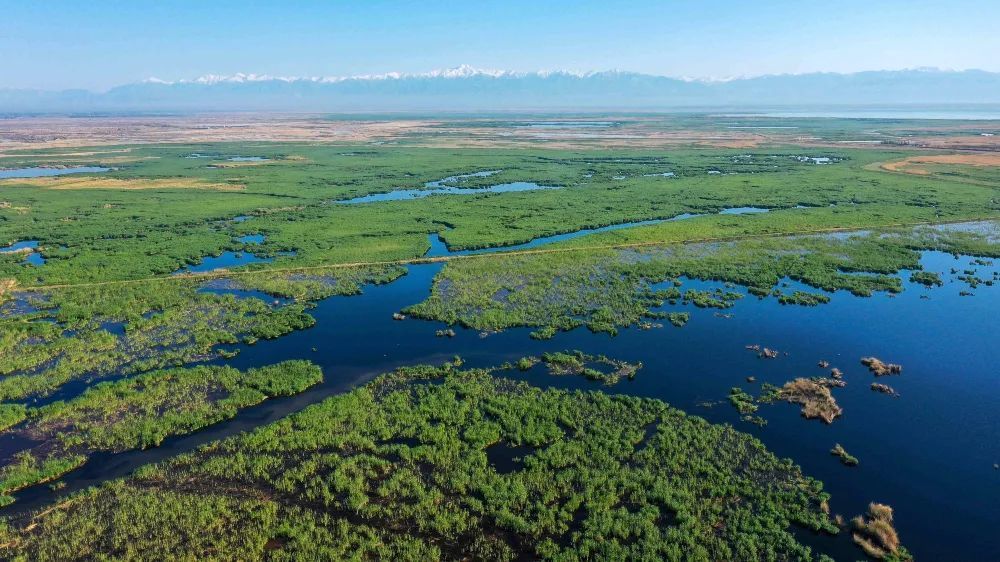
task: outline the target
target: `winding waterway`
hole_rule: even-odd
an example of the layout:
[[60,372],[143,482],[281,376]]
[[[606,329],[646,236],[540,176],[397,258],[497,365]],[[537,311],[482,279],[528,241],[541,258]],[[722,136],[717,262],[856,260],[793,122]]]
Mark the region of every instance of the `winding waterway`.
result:
[[[436,257],[452,255],[464,255],[490,253],[523,250],[535,248],[557,242],[569,240],[593,234],[633,228],[689,219],[705,215],[698,213],[685,213],[665,219],[658,219],[621,223],[601,227],[582,229],[566,233],[538,237],[524,243],[463,250],[451,250],[442,238],[440,233],[429,234],[430,249],[426,254],[427,257]],[[766,213],[771,209],[754,207],[724,208],[717,214],[730,215]]]
[[[941,273],[946,285],[932,289],[904,280],[904,293],[860,298],[841,291],[830,295],[831,303],[816,307],[783,306],[774,299],[748,296],[724,313],[683,304],[667,309],[691,312],[691,321],[684,328],[624,329],[616,338],[577,329],[546,341],[531,340],[528,329],[515,329],[483,338],[473,330],[458,329],[455,338],[434,337],[443,324],[417,320],[394,321],[391,314],[426,298],[440,263],[408,266],[406,276],[386,285],[366,286],[361,296],[328,298],[311,310],[317,325],[278,339],[240,346],[238,357],[217,362],[245,368],[296,358],[312,360],[324,368],[325,381],[299,395],[268,401],[198,433],[167,440],[161,447],[144,451],[94,455],[84,468],[66,475],[60,495],[127,474],[143,464],[162,460],[207,442],[260,426],[353,387],[399,365],[442,362],[458,354],[472,367],[491,366],[548,351],[574,349],[644,363],[636,378],[611,387],[574,377],[551,377],[537,370],[511,374],[537,385],[599,390],[663,399],[674,406],[717,423],[729,423],[760,438],[776,454],[794,459],[810,475],[821,479],[832,496],[831,509],[848,517],[863,512],[871,500],[893,505],[902,542],[920,559],[991,559],[995,554],[994,532],[1000,517],[1000,472],[993,467],[1000,459],[1000,422],[996,415],[1000,381],[997,376],[996,317],[1000,309],[1000,287],[979,286],[971,298],[958,293],[969,288],[949,275],[950,269],[978,269],[981,277],[990,278],[999,267],[975,265],[970,257],[928,252],[921,257],[925,270]],[[831,425],[801,418],[795,405],[779,404],[762,407],[759,413],[770,421],[764,428],[744,422],[725,400],[730,388],[738,385],[757,395],[760,381],[779,385],[799,376],[823,376],[827,371],[816,366],[820,359],[844,370],[848,386],[833,391],[845,414]],[[858,360],[870,354],[904,366],[903,375],[877,381],[890,383],[900,394],[898,399],[869,390],[873,378]],[[799,537],[842,560],[862,558],[846,532],[834,539],[803,533]],[[53,501],[54,493],[42,485],[21,492],[7,514],[40,507]],[[861,460],[858,468],[845,467],[828,451],[837,442]],[[757,343],[782,351],[777,360],[760,359],[744,346]],[[683,288],[714,289],[719,284],[685,279]],[[786,293],[801,286],[788,279]],[[0,443],[0,450],[14,448],[14,443]],[[744,382],[753,375],[758,384]]]

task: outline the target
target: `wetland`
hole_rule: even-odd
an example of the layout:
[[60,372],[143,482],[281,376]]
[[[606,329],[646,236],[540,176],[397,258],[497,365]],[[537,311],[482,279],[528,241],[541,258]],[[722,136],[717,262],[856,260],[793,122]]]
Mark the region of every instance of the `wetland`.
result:
[[[996,548],[990,533],[1000,515],[997,492],[995,315],[1000,309],[1000,193],[987,184],[889,172],[869,164],[910,157],[898,148],[807,150],[801,148],[640,150],[474,149],[246,142],[132,147],[132,154],[151,156],[106,172],[119,181],[156,180],[157,190],[52,190],[32,184],[0,186],[0,241],[35,244],[0,254],[0,428],[0,488],[6,496],[5,557],[60,560],[84,552],[122,553],[124,548],[155,548],[180,558],[228,548],[235,558],[343,557],[347,552],[408,558],[631,557],[728,559],[987,558]],[[4,168],[68,165],[57,148],[0,159]],[[250,166],[208,169],[191,155],[257,155]],[[239,191],[192,188],[191,181],[245,186]],[[556,187],[485,191],[514,183]],[[467,197],[413,195],[453,189]],[[46,260],[27,268],[23,250]],[[112,531],[111,516],[132,522]]]

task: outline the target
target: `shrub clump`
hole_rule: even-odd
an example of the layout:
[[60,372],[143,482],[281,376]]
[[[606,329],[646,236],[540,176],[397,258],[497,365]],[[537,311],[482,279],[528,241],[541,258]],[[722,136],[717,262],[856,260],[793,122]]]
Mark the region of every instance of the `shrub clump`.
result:
[[893,511],[890,506],[872,502],[869,506],[867,519],[861,515],[856,516],[852,521],[854,532],[852,536],[855,543],[859,545],[865,552],[869,556],[876,559],[897,562],[912,560],[912,556],[900,543],[898,535],[893,525]]
[[838,457],[843,464],[847,466],[856,466],[860,463],[857,458],[850,454],[838,442],[831,450],[831,454]]

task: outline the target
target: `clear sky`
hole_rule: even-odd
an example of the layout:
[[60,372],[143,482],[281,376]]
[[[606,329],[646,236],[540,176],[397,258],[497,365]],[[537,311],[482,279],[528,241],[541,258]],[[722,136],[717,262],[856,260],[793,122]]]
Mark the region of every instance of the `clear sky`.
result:
[[774,0],[734,1],[605,0],[405,1],[357,0],[346,1],[162,0],[158,1],[62,0],[0,0],[0,88],[100,89],[153,77],[170,80],[239,72],[288,76],[333,76],[390,72],[422,72],[461,65],[508,70],[627,70],[679,77],[723,78],[743,75],[929,67],[1000,70],[1000,0],[850,0],[840,1]]

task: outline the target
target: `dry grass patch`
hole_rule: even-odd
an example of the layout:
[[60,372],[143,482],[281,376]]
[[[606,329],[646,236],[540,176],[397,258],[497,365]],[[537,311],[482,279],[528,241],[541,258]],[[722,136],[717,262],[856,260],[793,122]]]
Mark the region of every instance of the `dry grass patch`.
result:
[[55,177],[17,178],[0,180],[0,186],[27,186],[58,190],[106,189],[115,190],[183,189],[203,189],[221,191],[240,191],[246,188],[243,184],[234,183],[206,182],[201,180],[188,178],[166,179],[151,179],[143,178],[125,179],[98,177],[80,177],[59,176]]
[[15,279],[11,279],[0,279],[0,302],[2,302],[7,294],[12,293],[17,287],[18,283]]
[[880,560],[913,560],[906,549],[901,546],[898,535],[893,525],[893,511],[890,506],[873,502],[869,505],[868,518],[860,515],[851,520],[855,531],[852,536],[855,543],[859,545],[869,557]]
[[842,409],[838,405],[832,395],[828,384],[823,380],[798,378],[786,383],[782,388],[778,389],[777,397],[782,400],[802,406],[801,412],[803,416],[809,419],[817,418],[828,424],[832,423],[834,419],[842,415]]
[[30,211],[30,207],[26,206],[17,206],[8,201],[0,201],[0,210],[10,210],[16,213],[21,215],[26,214]]
[[862,357],[860,362],[870,370],[875,376],[898,375],[902,373],[903,368],[900,364],[887,363],[875,357]]
[[878,169],[886,171],[904,173],[915,175],[930,175],[931,171],[923,166],[930,165],[961,165],[981,167],[1000,167],[1000,153],[969,153],[965,154],[925,155],[911,156],[900,160],[877,163]]

